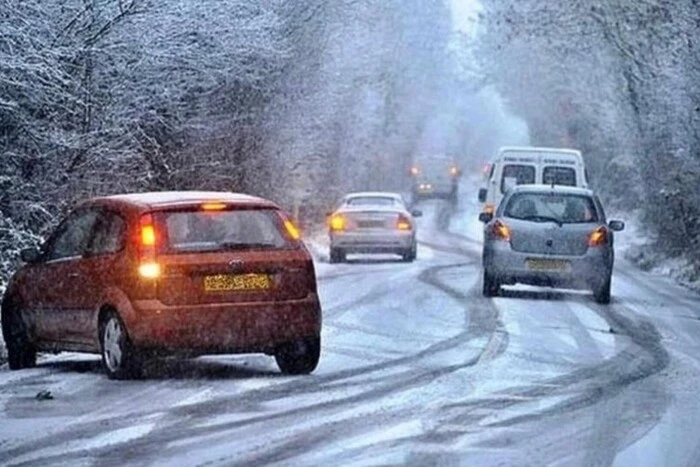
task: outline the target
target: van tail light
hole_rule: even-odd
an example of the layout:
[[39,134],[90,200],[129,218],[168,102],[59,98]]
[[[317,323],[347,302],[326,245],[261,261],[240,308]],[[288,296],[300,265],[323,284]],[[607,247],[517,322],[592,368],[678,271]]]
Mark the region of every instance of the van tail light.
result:
[[506,224],[499,220],[496,220],[491,227],[491,233],[494,238],[500,240],[507,241],[511,241],[511,230]]
[[139,261],[138,272],[141,277],[149,279],[154,279],[159,277],[161,273],[161,268],[156,259],[156,250],[158,243],[158,235],[151,214],[146,214],[141,216],[140,221],[140,226],[138,238],[138,243]]
[[407,231],[411,230],[412,226],[410,219],[408,219],[405,215],[399,214],[396,226],[398,230]]
[[608,243],[608,233],[605,227],[602,226],[597,228],[589,235],[588,242],[588,246],[591,247],[601,246]]
[[339,214],[335,214],[330,217],[328,224],[331,231],[344,231],[347,227],[347,223],[346,219],[343,215]]

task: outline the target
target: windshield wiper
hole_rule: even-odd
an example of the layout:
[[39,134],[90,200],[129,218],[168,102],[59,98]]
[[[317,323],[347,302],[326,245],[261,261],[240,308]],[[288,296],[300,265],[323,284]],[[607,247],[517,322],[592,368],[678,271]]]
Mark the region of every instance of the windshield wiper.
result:
[[559,226],[560,228],[563,224],[562,220],[558,219],[559,218],[554,217],[539,215],[534,215],[532,216],[526,216],[521,218],[519,218],[523,220],[543,222],[553,222]]

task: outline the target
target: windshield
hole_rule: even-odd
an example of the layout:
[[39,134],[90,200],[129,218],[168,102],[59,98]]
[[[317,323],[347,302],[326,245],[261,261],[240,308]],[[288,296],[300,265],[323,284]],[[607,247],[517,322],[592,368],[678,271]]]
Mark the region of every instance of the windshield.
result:
[[508,200],[504,210],[503,216],[516,219],[536,221],[554,221],[563,224],[594,223],[599,221],[599,217],[593,201],[590,197],[577,195],[567,195],[543,193],[516,193]]

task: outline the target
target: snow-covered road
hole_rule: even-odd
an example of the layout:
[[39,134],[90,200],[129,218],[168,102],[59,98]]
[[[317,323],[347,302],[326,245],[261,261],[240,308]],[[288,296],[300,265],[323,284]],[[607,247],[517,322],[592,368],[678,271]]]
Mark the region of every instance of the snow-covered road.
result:
[[[281,377],[272,359],[264,356],[209,357],[190,360],[164,360],[152,365],[142,381],[110,381],[103,375],[97,357],[68,354],[43,357],[36,369],[13,372],[0,368],[0,465],[398,465],[700,465],[700,435],[695,428],[700,412],[695,389],[700,386],[700,297],[660,277],[636,270],[618,255],[611,306],[596,305],[588,293],[514,286],[493,300],[481,297],[480,258],[481,227],[476,218],[476,187],[466,183],[458,210],[438,201],[421,203],[419,260],[409,265],[388,257],[351,257],[348,264],[331,265],[320,258],[317,267],[324,314],[323,353],[317,372],[307,377]],[[41,390],[50,390],[54,399],[39,400],[35,396]]]

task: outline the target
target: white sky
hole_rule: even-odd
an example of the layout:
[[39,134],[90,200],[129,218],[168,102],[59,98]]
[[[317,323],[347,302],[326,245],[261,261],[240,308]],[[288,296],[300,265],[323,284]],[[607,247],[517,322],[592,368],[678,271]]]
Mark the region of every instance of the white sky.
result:
[[453,24],[455,29],[463,32],[467,32],[471,30],[477,14],[481,7],[478,0],[450,0],[453,17]]

